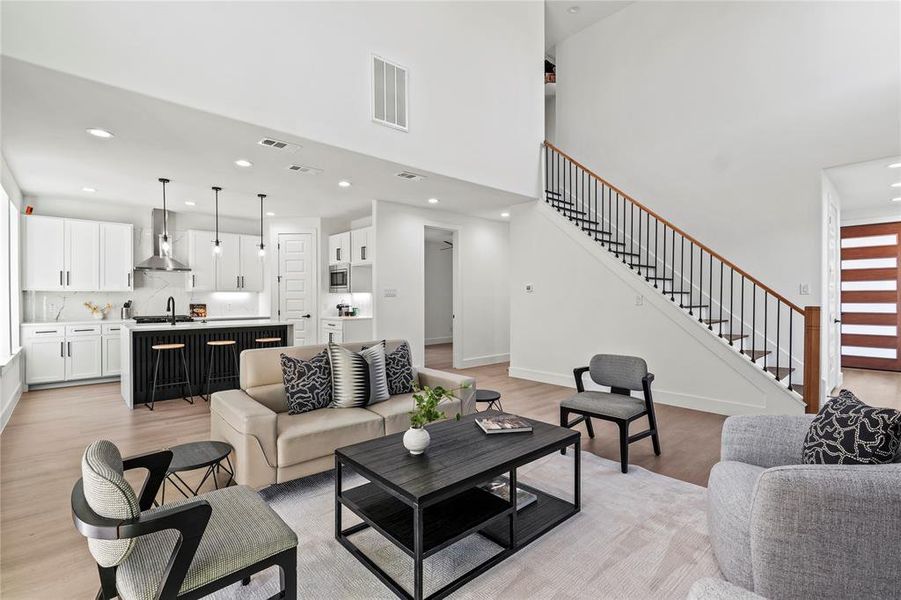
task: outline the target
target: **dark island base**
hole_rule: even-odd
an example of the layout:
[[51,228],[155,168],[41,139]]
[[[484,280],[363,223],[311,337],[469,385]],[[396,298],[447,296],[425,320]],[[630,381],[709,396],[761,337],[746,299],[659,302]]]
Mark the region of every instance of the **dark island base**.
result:
[[[171,343],[183,343],[186,360],[194,396],[205,392],[207,369],[210,351],[207,342],[217,340],[236,340],[235,353],[239,356],[243,350],[262,347],[253,340],[265,337],[279,337],[287,342],[287,325],[275,326],[245,327],[223,327],[196,329],[176,329],[172,331],[136,331],[132,333],[132,370],[133,397],[135,405],[150,402],[155,356],[156,352],[151,349],[153,345]],[[179,350],[162,351],[157,382],[162,383],[183,379],[183,370]],[[231,346],[217,347],[214,352],[214,375],[234,368]],[[157,388],[156,401],[183,397],[181,386]],[[210,392],[239,388],[237,379],[211,382]]]

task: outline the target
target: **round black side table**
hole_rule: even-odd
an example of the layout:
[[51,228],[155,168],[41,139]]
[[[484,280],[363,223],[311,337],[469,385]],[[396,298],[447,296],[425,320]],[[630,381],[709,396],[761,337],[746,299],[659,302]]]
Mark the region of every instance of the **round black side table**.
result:
[[[233,449],[231,445],[225,442],[217,441],[201,441],[178,445],[171,448],[173,455],[162,489],[161,506],[165,501],[166,484],[170,483],[186,498],[197,496],[200,490],[209,477],[213,477],[215,488],[219,490],[218,474],[220,470],[228,474],[228,478],[223,487],[227,487],[234,482],[234,472],[229,456]],[[184,481],[179,473],[195,470],[206,467],[206,472],[198,485],[194,488]]]
[[500,393],[496,391],[487,389],[477,389],[475,395],[475,399],[477,403],[486,403],[489,405],[483,410],[489,410],[493,408],[503,412],[503,408],[500,401],[501,397]]

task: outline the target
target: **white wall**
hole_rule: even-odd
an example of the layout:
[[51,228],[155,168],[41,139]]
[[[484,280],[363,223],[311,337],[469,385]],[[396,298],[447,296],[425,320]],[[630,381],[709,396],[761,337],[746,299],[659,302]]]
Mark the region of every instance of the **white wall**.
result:
[[[658,292],[545,205],[522,205],[514,208],[510,229],[511,276],[511,325],[510,376],[574,387],[572,368],[586,365],[595,353],[634,355],[644,358],[656,378],[652,389],[657,402],[724,414],[783,413],[803,413],[803,405],[776,384],[770,375],[751,367],[746,358],[739,355]],[[524,291],[527,284],[534,286],[531,294]],[[640,295],[643,305],[636,305]]]
[[[376,234],[374,262],[374,311],[376,338],[402,338],[410,341],[415,365],[423,365],[425,335],[424,328],[424,228],[429,226],[456,231],[457,263],[455,327],[459,328],[454,352],[462,367],[506,361],[508,357],[510,332],[509,269],[509,227],[507,223],[425,208],[419,209],[383,201],[375,201],[373,217]],[[386,297],[386,289],[395,292],[395,297]]]
[[424,258],[425,282],[425,304],[424,309],[425,315],[424,332],[426,345],[453,342],[453,250],[442,242],[426,241]]
[[[819,304],[821,219],[820,173],[823,168],[898,154],[901,125],[901,65],[899,55],[899,4],[892,2],[636,2],[557,45],[556,131],[558,146],[799,305]],[[798,294],[801,282],[810,283],[810,296]]]
[[545,139],[552,143],[556,143],[556,96],[547,96],[545,99]]
[[[0,432],[4,428],[19,400],[24,386],[24,363],[21,351],[16,354],[4,365],[0,365]],[[5,157],[0,156],[0,183],[15,205],[21,209],[22,205],[22,195],[18,185],[8,168]],[[7,207],[3,205],[2,210],[6,211]]]
[[[544,5],[540,2],[374,2],[105,3],[64,2],[51,5],[3,2],[2,11],[3,52],[9,56],[199,109],[434,172],[534,197],[538,177],[539,147],[543,133]],[[409,133],[405,133],[370,122],[370,55],[374,53],[409,68]]]

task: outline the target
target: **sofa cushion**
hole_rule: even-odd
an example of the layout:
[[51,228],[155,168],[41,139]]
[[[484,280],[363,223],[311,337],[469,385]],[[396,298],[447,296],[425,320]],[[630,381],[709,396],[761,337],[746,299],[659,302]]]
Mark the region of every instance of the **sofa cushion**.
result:
[[337,448],[382,436],[384,432],[384,423],[381,416],[362,408],[353,408],[337,409],[326,408],[295,415],[284,413],[277,415],[277,436],[278,466],[283,467],[318,458],[332,454]]
[[[410,426],[409,414],[413,409],[415,404],[412,393],[391,396],[389,400],[373,405],[367,406],[366,410],[375,413],[384,419],[385,435],[406,431]],[[450,400],[445,398],[438,404],[438,410],[444,412],[446,417],[452,418],[461,411],[460,406],[460,401],[457,397]]]
[[804,464],[886,464],[894,461],[901,445],[901,412],[892,409],[871,407],[862,402],[849,390],[841,390],[840,394],[824,405],[812,422],[804,442],[803,453]]
[[299,414],[327,407],[331,401],[332,392],[331,373],[328,352],[324,351],[319,353],[309,360],[305,360],[281,354],[281,362],[289,414]]
[[286,412],[288,408],[286,391],[284,383],[281,382],[245,389],[246,394],[262,405],[276,413]]
[[635,397],[599,391],[585,391],[576,394],[562,401],[560,405],[563,408],[621,419],[627,419],[643,413],[646,409],[645,401]]
[[750,534],[751,509],[755,487],[765,468],[733,461],[724,461],[716,464],[711,471],[708,486],[708,528],[712,546],[721,570],[727,580],[746,589],[753,589]]

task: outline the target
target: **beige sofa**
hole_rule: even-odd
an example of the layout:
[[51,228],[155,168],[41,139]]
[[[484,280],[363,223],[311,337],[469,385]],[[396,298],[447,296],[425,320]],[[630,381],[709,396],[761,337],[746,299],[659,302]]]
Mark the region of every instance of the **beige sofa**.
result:
[[[396,395],[387,400],[364,408],[322,409],[296,415],[288,415],[280,361],[281,353],[307,360],[325,349],[324,345],[245,350],[240,357],[240,389],[213,393],[211,401],[211,439],[229,442],[235,449],[235,478],[238,483],[258,488],[295,479],[334,468],[334,450],[340,447],[403,431],[409,427],[408,413],[413,407],[412,394]],[[475,379],[422,367],[415,372],[419,385],[452,389],[468,383],[468,388],[455,392],[456,400],[443,402],[438,406],[448,417],[475,412]],[[376,342],[342,344],[347,348],[357,351]],[[402,340],[387,341],[387,352],[394,350]]]

